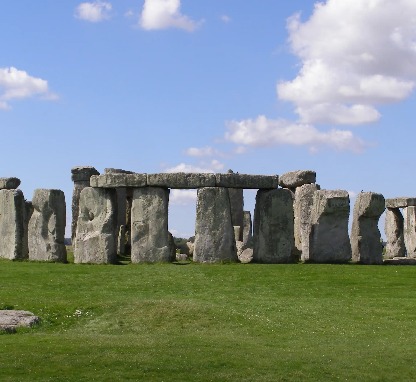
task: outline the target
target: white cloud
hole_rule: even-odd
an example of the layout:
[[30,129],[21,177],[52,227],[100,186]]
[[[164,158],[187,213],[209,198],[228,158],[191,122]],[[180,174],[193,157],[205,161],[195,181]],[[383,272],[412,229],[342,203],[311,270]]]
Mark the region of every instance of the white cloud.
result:
[[108,2],[98,0],[93,2],[86,2],[79,4],[75,11],[75,17],[90,22],[98,22],[106,20],[110,18],[110,13],[112,9],[112,4]]
[[208,146],[204,146],[206,147],[199,148],[195,147],[191,147],[185,150],[186,155],[194,157],[201,157],[214,156],[219,154],[218,150],[214,149],[215,148]]
[[221,21],[223,21],[224,23],[228,23],[232,20],[231,19],[229,16],[225,15],[221,15],[220,17]]
[[274,120],[268,119],[264,116],[260,116],[254,120],[250,119],[239,121],[231,121],[227,125],[226,139],[236,144],[249,146],[264,147],[276,145],[281,145],[306,146],[313,152],[324,146],[328,146],[340,150],[347,150],[355,152],[360,152],[364,149],[364,145],[363,141],[353,135],[351,131],[333,129],[326,132],[321,132],[313,126],[308,124],[296,123],[285,120]]
[[208,163],[202,163],[198,165],[189,164],[181,163],[173,167],[165,169],[165,172],[170,173],[178,172],[199,173],[214,173],[220,171],[224,169],[224,164],[219,161],[215,159]]
[[169,200],[170,204],[175,205],[195,205],[196,200],[197,196],[197,190],[193,189],[185,190],[176,189],[172,189],[169,196]]
[[38,96],[50,100],[57,99],[57,96],[49,91],[48,82],[40,78],[32,77],[27,72],[11,67],[6,68],[0,68],[0,109],[10,109],[9,101],[17,99],[32,98],[30,97]]
[[308,21],[301,22],[299,13],[288,20],[289,40],[292,50],[301,59],[301,69],[296,78],[291,81],[281,82],[277,85],[278,99],[294,102],[302,123],[328,123],[353,125],[377,121],[381,117],[376,107],[381,104],[397,102],[405,99],[413,92],[416,82],[416,2],[407,0],[363,0],[351,2],[343,0],[329,0],[316,4],[312,15]]
[[146,30],[154,30],[172,28],[176,28],[183,29],[187,31],[192,31],[196,29],[199,23],[180,13],[180,8],[181,4],[180,0],[145,0],[140,18],[140,26]]

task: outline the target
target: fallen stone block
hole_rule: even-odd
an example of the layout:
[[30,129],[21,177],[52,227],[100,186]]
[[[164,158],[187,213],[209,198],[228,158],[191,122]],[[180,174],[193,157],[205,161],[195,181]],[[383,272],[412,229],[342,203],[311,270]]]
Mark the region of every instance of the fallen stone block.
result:
[[389,259],[385,259],[383,263],[383,264],[388,265],[416,265],[416,258],[400,257],[394,257],[396,258]]
[[0,331],[4,331],[10,333],[16,332],[16,329],[20,327],[28,327],[26,328],[32,327],[40,322],[40,317],[36,316],[31,312],[22,310],[0,310]]

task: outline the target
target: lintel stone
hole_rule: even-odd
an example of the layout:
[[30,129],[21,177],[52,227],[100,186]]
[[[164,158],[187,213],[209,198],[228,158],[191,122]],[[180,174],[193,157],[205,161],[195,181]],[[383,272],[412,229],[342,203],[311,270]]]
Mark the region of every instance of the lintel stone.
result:
[[274,189],[278,187],[279,179],[278,175],[254,175],[234,173],[230,173],[222,174],[219,173],[215,175],[216,183],[216,187],[238,188],[247,189]]
[[126,174],[124,173],[107,173],[107,174],[91,176],[90,181],[90,186],[96,188],[107,188],[130,187],[143,187],[147,186],[147,174],[143,173]]
[[416,206],[416,198],[406,197],[399,197],[395,198],[390,198],[385,200],[385,204],[386,208],[403,208],[411,206]]
[[208,187],[215,187],[215,174],[211,173],[189,173],[180,172],[176,173],[163,173],[147,174],[147,185],[152,186],[163,187],[177,189],[190,189]]
[[99,173],[94,167],[90,166],[76,166],[71,169],[71,179],[73,182],[77,182],[88,181],[92,175],[99,175]]
[[8,177],[6,178],[0,178],[0,189],[17,189],[19,186],[21,182],[20,179],[19,179],[15,177]]
[[309,184],[316,183],[316,172],[311,170],[299,170],[295,171],[288,172],[280,176],[279,185],[285,188],[295,188],[301,186],[305,184]]

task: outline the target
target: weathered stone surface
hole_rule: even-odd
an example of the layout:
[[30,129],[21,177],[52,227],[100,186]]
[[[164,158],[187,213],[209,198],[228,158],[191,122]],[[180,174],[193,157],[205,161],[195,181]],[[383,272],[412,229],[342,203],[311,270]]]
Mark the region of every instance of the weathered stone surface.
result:
[[279,179],[278,175],[273,175],[269,176],[265,175],[253,175],[234,173],[228,173],[224,174],[215,174],[216,184],[217,187],[237,188],[246,189],[273,189],[277,188],[279,183]]
[[394,257],[396,258],[388,259],[384,260],[383,264],[388,265],[416,265],[416,258],[400,257]]
[[181,261],[188,261],[189,259],[187,254],[182,253],[178,253],[177,255],[176,253],[176,261],[180,262]]
[[294,204],[294,230],[295,246],[297,250],[296,257],[300,256],[302,261],[306,261],[309,260],[309,239],[311,228],[311,213],[312,209],[314,192],[318,190],[318,186],[314,184],[306,184],[296,188]]
[[287,188],[294,188],[299,187],[306,184],[311,184],[316,182],[316,172],[311,170],[299,170],[288,172],[279,176],[279,186]]
[[44,261],[66,262],[66,248],[64,242],[66,219],[66,208],[64,192],[60,190],[36,189],[32,199],[33,212],[28,224],[28,240],[29,260]]
[[407,257],[412,258],[416,258],[416,207],[412,206],[403,209],[404,223],[404,240],[407,256]]
[[20,179],[19,179],[15,177],[9,177],[7,178],[0,178],[0,189],[17,189],[19,186],[21,182]]
[[238,256],[238,258],[241,263],[248,263],[252,262],[253,258],[253,249],[251,248],[245,248]]
[[238,237],[236,237],[236,240],[242,240],[244,218],[243,216],[244,204],[243,189],[237,189],[229,188],[228,191],[230,199],[231,212],[232,222],[233,226],[236,226],[240,228]]
[[403,208],[411,206],[416,206],[416,198],[404,197],[399,197],[395,198],[389,198],[385,200],[385,207],[388,208]]
[[294,261],[292,251],[294,246],[293,203],[291,192],[286,189],[277,189],[273,190],[258,190],[256,197],[256,201],[254,217],[254,232],[253,239],[254,243],[253,254],[253,261],[264,263],[288,263]]
[[243,216],[243,227],[242,240],[244,244],[245,247],[252,247],[252,225],[251,212],[249,211],[244,211]]
[[99,175],[99,173],[94,167],[90,166],[76,166],[71,169],[71,178],[73,182],[89,182],[91,176],[95,175]]
[[121,174],[119,173],[126,174],[134,174],[134,172],[122,169],[112,168],[105,168],[104,171],[105,174],[115,174],[113,173]]
[[126,242],[126,229],[125,225],[120,225],[118,229],[117,244],[117,254],[120,255],[125,254]]
[[385,200],[382,194],[370,192],[362,192],[357,195],[356,201],[354,206],[351,236],[352,260],[364,264],[383,264],[383,251],[380,232],[378,228],[378,222],[381,215],[385,209]]
[[114,190],[100,189],[87,187],[82,190],[80,196],[80,204],[76,235],[74,243],[74,263],[116,263],[116,258],[117,244],[116,239],[117,235],[116,212],[116,195]]
[[25,220],[25,203],[23,194],[21,190],[5,190],[0,190],[0,236],[1,240],[0,251],[0,258],[15,260],[22,259],[26,257],[24,252],[25,232],[24,224]]
[[173,261],[171,244],[168,229],[168,210],[169,192],[166,188],[156,187],[146,187],[134,189],[131,218],[131,234],[132,240],[131,259],[132,263],[155,262],[168,262]]
[[227,188],[213,187],[203,188],[198,190],[195,233],[196,231],[193,259],[196,262],[210,263],[224,261],[237,261],[236,247],[231,216],[230,201]]
[[29,222],[34,210],[32,202],[30,201],[25,200],[24,219],[24,227],[23,248],[23,256],[24,258],[28,258],[29,249],[28,248],[28,236],[29,236],[28,232],[28,228]]
[[205,187],[211,187],[215,186],[215,175],[212,173],[186,173],[181,172],[177,173],[163,173],[147,174],[147,184],[150,186],[154,186],[170,188],[175,189],[189,189]]
[[236,241],[240,241],[241,231],[241,227],[239,226],[233,226],[234,232],[234,237]]
[[114,173],[109,173],[107,174],[91,176],[90,181],[90,187],[105,188],[132,187],[136,188],[141,187],[147,187],[147,174],[143,174]]
[[389,259],[397,257],[404,257],[405,253],[404,234],[404,221],[403,216],[399,208],[387,208],[385,218],[385,233],[387,242],[386,245],[385,258]]
[[14,333],[18,327],[31,327],[40,322],[40,318],[36,316],[32,313],[28,311],[20,310],[0,310],[0,331],[5,331],[9,333]]
[[309,260],[318,263],[344,263],[350,261],[352,255],[350,242],[348,234],[348,220],[350,208],[349,197],[348,192],[343,190],[319,190],[314,193],[314,198],[311,217],[311,228],[309,250]]

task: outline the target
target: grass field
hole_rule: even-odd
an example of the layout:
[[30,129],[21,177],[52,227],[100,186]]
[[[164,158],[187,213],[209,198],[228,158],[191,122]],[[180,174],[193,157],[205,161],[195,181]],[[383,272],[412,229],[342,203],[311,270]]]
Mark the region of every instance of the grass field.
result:
[[0,334],[0,381],[107,381],[126,380],[151,381],[415,381],[416,374],[416,267],[294,264],[290,265],[232,264],[226,265],[168,264],[146,265],[80,265],[0,261],[0,308],[28,309],[43,319],[41,325],[32,329],[21,329],[15,334]]

